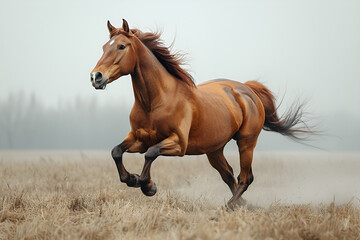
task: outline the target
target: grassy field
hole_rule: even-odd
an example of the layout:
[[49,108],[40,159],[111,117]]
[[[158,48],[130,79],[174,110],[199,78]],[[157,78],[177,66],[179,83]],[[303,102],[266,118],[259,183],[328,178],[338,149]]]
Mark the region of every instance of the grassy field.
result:
[[[230,197],[230,192],[222,181],[219,175],[208,163],[205,157],[167,158],[160,158],[153,163],[152,176],[158,187],[158,192],[153,198],[145,197],[139,189],[129,188],[120,183],[115,166],[108,152],[3,152],[0,156],[0,239],[202,239],[360,239],[360,158],[358,154],[260,153],[255,155],[253,169],[255,180],[243,197],[248,201],[247,206],[231,211],[224,207],[225,203]],[[140,173],[143,163],[142,155],[125,155],[125,165],[132,172]],[[239,162],[235,154],[228,154],[228,158],[238,175]]]

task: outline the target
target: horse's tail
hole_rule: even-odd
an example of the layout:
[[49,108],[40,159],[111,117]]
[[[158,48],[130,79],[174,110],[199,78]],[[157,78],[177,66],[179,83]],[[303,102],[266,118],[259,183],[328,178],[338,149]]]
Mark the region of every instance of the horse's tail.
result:
[[275,105],[275,98],[271,91],[259,82],[255,81],[249,81],[244,84],[247,86],[259,97],[264,107],[265,113],[265,120],[263,128],[264,130],[277,132],[283,135],[288,136],[296,140],[305,140],[307,136],[298,136],[304,133],[307,134],[313,134],[314,132],[310,130],[302,118],[303,118],[303,108],[304,104],[293,104],[282,117],[279,117],[277,113],[277,109]]

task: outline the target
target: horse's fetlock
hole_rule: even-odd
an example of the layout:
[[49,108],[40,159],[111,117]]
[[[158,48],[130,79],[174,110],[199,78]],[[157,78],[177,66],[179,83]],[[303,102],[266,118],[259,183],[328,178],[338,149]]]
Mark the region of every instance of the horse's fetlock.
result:
[[139,179],[139,181],[141,185],[148,184],[150,182],[150,178],[148,177],[140,176]]
[[126,183],[128,185],[126,186],[133,187],[140,187],[139,175],[135,174],[131,174],[129,177],[129,178]]

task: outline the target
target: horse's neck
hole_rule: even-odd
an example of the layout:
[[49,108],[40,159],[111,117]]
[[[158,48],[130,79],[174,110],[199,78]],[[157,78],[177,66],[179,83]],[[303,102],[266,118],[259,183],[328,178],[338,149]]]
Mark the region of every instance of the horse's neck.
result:
[[176,82],[175,78],[171,76],[151,52],[144,46],[139,50],[138,60],[134,72],[131,76],[135,98],[135,103],[140,105],[145,111],[150,112],[153,108],[161,99],[164,94],[171,94],[176,87]]

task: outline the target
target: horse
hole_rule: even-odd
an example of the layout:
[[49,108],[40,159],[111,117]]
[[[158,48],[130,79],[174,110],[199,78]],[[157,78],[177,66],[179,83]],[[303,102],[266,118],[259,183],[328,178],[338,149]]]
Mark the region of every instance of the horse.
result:
[[[275,103],[275,98],[271,91],[258,81],[250,81],[243,83],[226,79],[217,79],[200,84],[196,86],[191,75],[181,67],[183,60],[181,55],[171,53],[160,38],[160,33],[143,32],[138,29],[130,29],[127,21],[123,19],[122,28],[115,28],[108,20],[107,25],[111,38],[103,45],[103,54],[90,74],[91,85],[96,89],[105,89],[107,85],[124,75],[131,75],[134,97],[135,101],[129,117],[131,129],[123,141],[112,149],[111,154],[115,162],[121,182],[126,183],[130,187],[140,187],[142,192],[147,196],[153,196],[157,191],[156,183],[151,180],[150,171],[151,165],[158,156],[177,156],[206,154],[210,164],[219,172],[222,179],[230,189],[232,196],[226,205],[232,209],[244,203],[242,196],[254,179],[252,168],[253,153],[261,130],[273,131],[297,139],[299,133],[311,132],[300,126],[302,122],[302,105],[293,105],[285,117],[279,117]],[[145,153],[145,162],[140,175],[129,173],[123,165],[123,152],[134,153]],[[233,170],[224,156],[224,146],[232,139],[236,141],[240,157],[240,172],[236,181]]]

